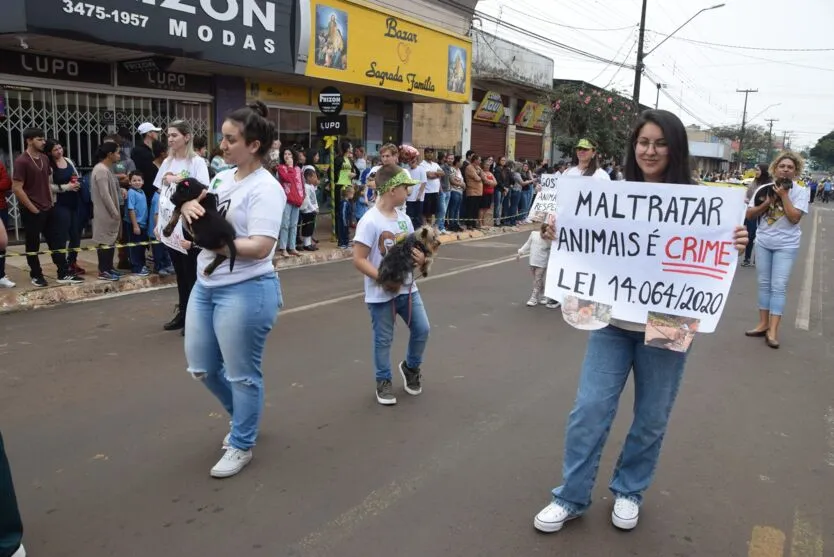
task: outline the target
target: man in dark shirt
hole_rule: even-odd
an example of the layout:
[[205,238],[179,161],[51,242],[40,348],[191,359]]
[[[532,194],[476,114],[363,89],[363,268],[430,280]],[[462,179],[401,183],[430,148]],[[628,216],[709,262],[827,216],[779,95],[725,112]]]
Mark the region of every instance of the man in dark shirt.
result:
[[158,169],[154,163],[153,146],[154,141],[159,140],[161,129],[148,122],[140,124],[137,130],[142,137],[142,143],[137,144],[132,151],[132,159],[135,164],[137,170],[142,174],[144,182],[143,189],[150,205],[153,195],[157,190],[154,184]]
[[[45,236],[50,250],[66,249],[68,233],[55,212],[50,185],[51,177],[51,168],[48,157],[44,154],[45,134],[43,130],[30,128],[25,130],[23,136],[27,149],[14,161],[13,182],[13,191],[19,201],[21,219],[25,232],[25,248],[27,253],[36,252],[40,250],[41,234]],[[52,253],[52,259],[57,268],[57,276],[59,284],[77,284],[84,281],[69,271],[66,253]],[[45,287],[49,284],[46,281],[37,255],[27,255],[32,284],[38,287]]]

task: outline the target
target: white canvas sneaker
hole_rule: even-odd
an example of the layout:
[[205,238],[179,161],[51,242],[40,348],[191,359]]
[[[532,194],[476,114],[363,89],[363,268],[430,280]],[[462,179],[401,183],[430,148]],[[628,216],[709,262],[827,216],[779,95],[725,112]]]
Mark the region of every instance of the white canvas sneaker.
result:
[[566,522],[573,519],[578,518],[578,515],[573,515],[566,509],[556,502],[551,502],[548,506],[541,510],[534,518],[534,527],[538,530],[545,533],[552,533],[560,531]]
[[231,447],[226,450],[224,455],[212,469],[210,473],[213,478],[225,478],[233,476],[239,473],[252,459],[253,455],[251,450],[242,450]]
[[630,530],[636,527],[639,517],[639,508],[638,504],[628,499],[620,497],[616,499],[612,513],[611,518],[613,525],[618,528],[624,530]]
[[15,288],[16,284],[12,281],[6,276],[2,276],[4,277],[0,277],[0,288]]
[[26,557],[27,554],[23,545],[20,545],[19,549],[10,557]]
[[538,300],[536,297],[532,297],[527,301],[526,305],[529,307],[534,307],[538,305]]

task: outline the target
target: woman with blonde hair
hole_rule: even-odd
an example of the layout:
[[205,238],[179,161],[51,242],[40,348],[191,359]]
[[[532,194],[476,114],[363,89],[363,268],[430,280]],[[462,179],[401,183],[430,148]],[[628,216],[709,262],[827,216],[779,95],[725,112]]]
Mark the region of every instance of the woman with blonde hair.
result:
[[796,182],[796,177],[802,174],[804,161],[798,154],[784,150],[772,162],[769,169],[774,183],[762,185],[752,196],[746,214],[747,219],[757,220],[756,245],[756,261],[758,285],[759,322],[755,328],[744,333],[750,337],[765,337],[768,347],[779,349],[778,331],[784,309],[787,287],[794,262],[799,252],[801,236],[800,220],[809,210],[810,193],[807,187]]

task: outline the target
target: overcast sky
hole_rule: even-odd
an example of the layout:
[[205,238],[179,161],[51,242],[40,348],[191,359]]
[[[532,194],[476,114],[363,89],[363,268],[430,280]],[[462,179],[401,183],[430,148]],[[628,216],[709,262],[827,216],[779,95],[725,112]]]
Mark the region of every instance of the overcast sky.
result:
[[[834,0],[725,0],[726,6],[702,13],[645,59],[648,76],[669,86],[660,97],[659,107],[677,113],[685,124],[720,125],[741,124],[744,95],[735,89],[759,89],[749,95],[748,122],[766,126],[765,118],[775,118],[774,135],[791,132],[793,148],[815,145],[818,138],[834,129],[834,42],[831,30],[834,19]],[[476,9],[514,25],[608,59],[635,64],[637,31],[642,0],[480,0]],[[634,71],[584,58],[484,21],[483,30],[554,58],[556,78],[579,79],[604,87],[615,88],[632,94]],[[722,0],[648,0],[646,46],[647,51],[699,10],[717,4]],[[640,102],[653,107],[658,89],[644,75]],[[824,52],[768,51],[763,49],[831,49]],[[756,50],[699,44],[690,41],[699,41],[721,45],[752,47]]]

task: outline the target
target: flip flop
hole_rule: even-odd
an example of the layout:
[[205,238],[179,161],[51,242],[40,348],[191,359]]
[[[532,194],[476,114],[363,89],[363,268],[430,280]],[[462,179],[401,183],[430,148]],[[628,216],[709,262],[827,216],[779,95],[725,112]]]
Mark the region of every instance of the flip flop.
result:
[[755,330],[745,331],[745,336],[750,337],[765,337],[768,331],[768,329],[767,329],[759,331]]

